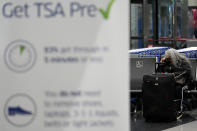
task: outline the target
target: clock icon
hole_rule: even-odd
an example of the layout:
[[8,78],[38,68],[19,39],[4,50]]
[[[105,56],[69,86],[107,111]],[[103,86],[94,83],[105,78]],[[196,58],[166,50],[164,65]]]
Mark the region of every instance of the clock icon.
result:
[[16,40],[12,42],[8,45],[8,46],[5,51],[4,58],[5,56],[5,62],[9,69],[10,69],[15,72],[25,72],[32,68],[36,60],[36,52],[34,48],[30,42],[23,40]]

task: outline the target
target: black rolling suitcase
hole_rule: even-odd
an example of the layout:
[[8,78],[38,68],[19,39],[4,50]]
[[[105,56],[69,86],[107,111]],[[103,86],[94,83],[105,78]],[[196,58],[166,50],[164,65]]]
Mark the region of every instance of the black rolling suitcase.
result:
[[171,74],[162,74],[157,73],[157,74],[148,75],[144,75],[143,80],[142,90],[143,106],[143,115],[147,122],[148,121],[153,121],[157,122],[162,121],[167,121],[165,122],[176,120],[177,116],[178,108],[177,104],[175,101],[175,83],[174,76]]

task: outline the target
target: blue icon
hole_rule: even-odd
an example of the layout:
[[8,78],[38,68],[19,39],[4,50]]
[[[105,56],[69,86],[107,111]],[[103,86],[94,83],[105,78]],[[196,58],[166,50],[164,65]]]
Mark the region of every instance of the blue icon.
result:
[[9,107],[8,110],[8,114],[9,116],[13,116],[18,114],[19,115],[32,115],[32,112],[26,110],[19,106],[15,107]]
[[4,108],[4,114],[7,121],[9,123],[13,126],[18,127],[23,127],[27,126],[33,122],[36,116],[37,112],[36,104],[33,98],[26,94],[21,93],[17,93],[9,97],[5,103]]

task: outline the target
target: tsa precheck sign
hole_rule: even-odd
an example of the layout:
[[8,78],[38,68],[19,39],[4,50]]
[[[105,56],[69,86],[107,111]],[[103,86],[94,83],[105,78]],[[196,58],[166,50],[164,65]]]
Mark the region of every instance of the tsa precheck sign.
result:
[[0,107],[2,107],[0,114],[0,130],[5,131],[33,131],[37,130],[46,131],[74,131],[78,130],[85,131],[121,131],[119,130],[129,131],[129,64],[128,56],[129,38],[129,1],[117,0],[15,0],[1,0],[0,3],[0,41],[1,45],[0,52],[0,67],[1,71],[0,76],[1,81],[0,86]]
[[[29,18],[33,15],[35,15],[39,18],[54,18],[58,16],[66,18],[67,17],[76,17],[74,16],[79,15],[82,17],[97,17],[99,14],[103,16],[103,18],[107,20],[109,17],[111,8],[115,1],[116,0],[110,0],[106,7],[106,9],[102,7],[99,8],[95,3],[88,4],[82,3],[79,1],[70,1],[70,3],[61,2],[41,1],[38,2],[38,1],[31,3],[24,3],[20,4],[20,3],[17,4],[13,2],[5,2],[2,6],[2,16],[9,19],[12,18],[20,18],[18,19],[25,18]],[[31,12],[31,9],[34,8],[35,12]],[[70,7],[69,8],[65,8],[67,7],[66,4]]]

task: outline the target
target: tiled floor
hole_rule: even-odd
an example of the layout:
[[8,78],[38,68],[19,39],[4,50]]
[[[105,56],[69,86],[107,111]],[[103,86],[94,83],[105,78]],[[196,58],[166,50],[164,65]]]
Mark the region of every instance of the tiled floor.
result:
[[136,115],[131,114],[131,131],[158,131],[162,130],[171,131],[197,131],[197,108],[196,110],[190,111],[185,112],[182,118],[183,119],[178,120],[178,121],[158,123],[152,122],[145,122],[145,119],[143,117],[141,112],[137,113],[137,115],[135,114]]

